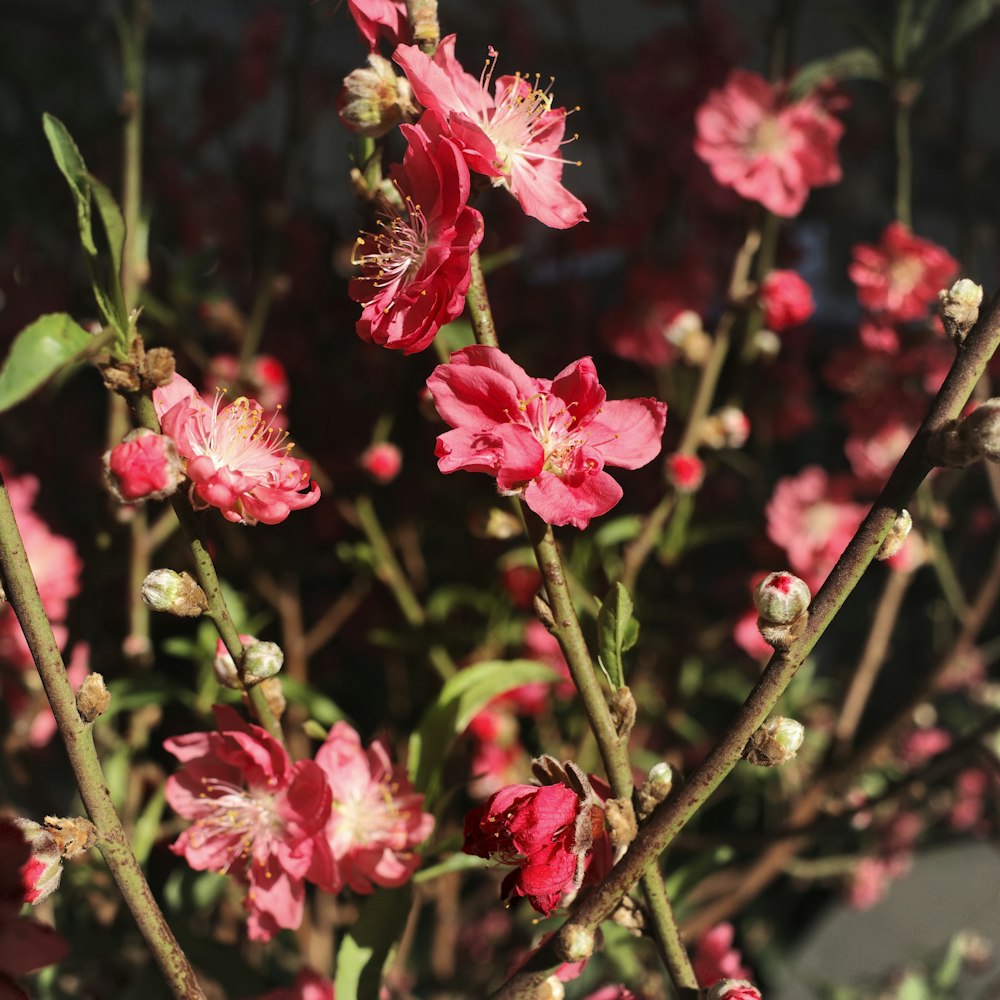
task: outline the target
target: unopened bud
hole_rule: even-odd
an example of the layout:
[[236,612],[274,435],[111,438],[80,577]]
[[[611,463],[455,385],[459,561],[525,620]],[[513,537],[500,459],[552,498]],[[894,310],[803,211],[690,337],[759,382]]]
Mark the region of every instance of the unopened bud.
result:
[[673,773],[670,764],[661,761],[654,765],[650,770],[646,779],[637,791],[638,816],[640,820],[645,820],[659,804],[666,799],[672,788]]
[[802,724],[795,720],[779,716],[775,716],[767,720],[754,734],[747,743],[743,756],[752,765],[768,767],[781,765],[795,757],[804,740],[805,730]]
[[761,328],[752,337],[750,347],[753,357],[762,359],[766,361],[775,359],[780,353],[782,345],[780,337],[774,332],[765,328]]
[[370,446],[360,455],[359,464],[377,484],[384,485],[392,481],[400,472],[402,464],[402,454],[399,448],[390,442],[380,442]]
[[85,724],[91,724],[109,708],[111,698],[104,681],[103,676],[99,673],[89,673],[82,682],[76,694],[76,702],[78,713]]
[[281,669],[284,659],[283,651],[275,642],[259,641],[245,647],[242,662],[243,674],[246,687],[251,686],[276,675]]
[[[212,666],[215,677],[218,683],[223,686],[235,690],[242,690],[244,685],[238,671],[234,660],[220,637],[216,644],[216,651]],[[256,637],[240,634],[239,638],[245,648],[252,644],[257,642]]]
[[679,313],[664,330],[665,339],[677,348],[681,359],[691,365],[700,366],[706,361],[711,351],[712,343],[711,339],[704,329],[701,317],[694,311],[686,310]]
[[559,949],[559,957],[568,962],[577,962],[588,958],[593,954],[595,946],[595,931],[590,928],[569,924],[563,929],[566,936],[565,941]]
[[565,996],[565,989],[563,983],[555,973],[546,978],[537,988],[533,996],[533,1000],[564,1000]]
[[666,473],[667,479],[679,493],[684,494],[695,493],[700,487],[704,479],[704,464],[697,455],[675,453],[666,457]]
[[762,996],[758,989],[749,981],[733,979],[724,979],[716,982],[708,992],[706,1000],[762,1000]]
[[1000,398],[992,398],[982,403],[973,411],[963,418],[951,421],[932,435],[928,443],[928,456],[934,464],[949,467],[963,467],[983,458],[1000,463]]
[[964,277],[958,280],[947,290],[943,290],[938,293],[940,304],[940,315],[947,335],[957,343],[962,343],[977,320],[983,297],[983,287]]
[[766,623],[776,625],[789,625],[798,619],[808,607],[811,600],[811,592],[804,581],[787,571],[769,573],[754,589],[754,600],[756,608],[761,620]]
[[136,503],[150,499],[163,499],[174,493],[183,477],[181,461],[176,445],[170,437],[156,433],[146,428],[138,428],[126,435],[120,443],[103,455],[103,462],[106,486],[121,503]]
[[98,832],[93,823],[82,817],[71,817],[67,818],[47,816],[43,819],[45,827],[54,838],[64,859],[72,860],[87,852],[98,841]]
[[144,382],[151,388],[164,386],[171,381],[175,373],[175,358],[171,349],[162,347],[148,349],[145,354],[144,374]]
[[739,449],[746,443],[750,433],[750,421],[744,412],[735,406],[726,406],[703,420],[700,431],[701,443],[706,447],[713,449],[730,448]]
[[30,856],[22,866],[20,871],[24,902],[34,904],[41,902],[54,892],[60,883],[62,872],[62,855],[59,844],[53,834],[40,824],[25,818],[16,818],[14,822],[21,832],[30,849]]
[[154,570],[148,574],[142,584],[141,595],[145,604],[154,610],[182,617],[197,617],[207,610],[208,604],[203,590],[187,572],[178,573],[169,569],[164,568]]
[[894,522],[876,554],[876,559],[882,561],[890,559],[897,555],[906,541],[912,527],[912,517],[904,507]]
[[415,118],[416,109],[410,84],[404,76],[397,75],[391,62],[383,57],[373,53],[368,57],[369,67],[356,69],[347,76],[337,102],[338,115],[346,128],[360,135],[375,138],[382,137],[402,122]]
[[502,540],[508,540],[522,534],[524,529],[522,520],[510,513],[494,506],[486,510],[475,511],[470,517],[469,522],[470,531],[475,537]]
[[619,740],[625,740],[633,729],[636,720],[637,710],[635,699],[629,687],[624,685],[612,693],[609,705],[609,709]]

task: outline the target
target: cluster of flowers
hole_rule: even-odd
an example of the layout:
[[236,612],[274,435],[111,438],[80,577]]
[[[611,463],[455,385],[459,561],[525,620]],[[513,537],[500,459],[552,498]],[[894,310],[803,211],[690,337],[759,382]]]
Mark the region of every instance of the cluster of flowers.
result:
[[292,762],[283,746],[260,727],[245,722],[233,708],[215,706],[218,732],[186,734],[166,740],[165,746],[184,766],[167,780],[166,797],[175,812],[194,821],[171,847],[195,869],[225,872],[247,887],[248,936],[266,942],[281,928],[298,928],[302,918],[306,880],[333,894],[346,887],[361,894],[406,883],[420,862],[415,849],[432,833],[433,816],[422,811],[423,796],[414,791],[402,768],[393,765],[384,746],[376,740],[365,751],[357,733],[345,722],[336,723],[312,760]]

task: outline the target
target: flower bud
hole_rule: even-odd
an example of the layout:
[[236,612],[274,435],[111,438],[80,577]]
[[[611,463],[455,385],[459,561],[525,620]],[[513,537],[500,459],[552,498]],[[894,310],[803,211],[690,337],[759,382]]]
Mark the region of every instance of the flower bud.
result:
[[175,492],[183,476],[180,457],[173,439],[144,428],[138,428],[127,435],[122,441],[103,456],[105,482],[110,492],[122,503],[136,503],[149,499],[163,499]]
[[[244,685],[233,659],[221,638],[217,640],[215,657],[213,661],[213,672],[218,683],[225,687],[236,690],[244,690]],[[239,637],[245,650],[258,641],[255,637],[241,633]]]
[[357,68],[347,76],[337,102],[338,116],[347,129],[361,135],[374,138],[382,137],[402,122],[415,117],[416,109],[410,84],[405,77],[397,75],[391,62],[383,57],[374,53],[368,56],[369,68]]
[[24,902],[34,904],[41,902],[54,892],[60,883],[62,872],[62,854],[56,838],[44,826],[25,818],[16,818],[14,822],[21,832],[30,850],[30,857],[21,867],[21,880],[24,896]]
[[650,769],[646,779],[638,790],[637,795],[638,815],[640,820],[646,819],[656,806],[666,799],[672,788],[672,768],[668,763],[660,761]]
[[750,763],[757,766],[769,767],[783,764],[795,757],[804,740],[805,730],[802,724],[795,720],[779,716],[775,716],[768,719],[754,734],[747,743],[743,756]]
[[475,537],[502,540],[508,540],[522,534],[524,530],[523,522],[517,517],[509,512],[496,507],[492,507],[487,510],[481,510],[473,512],[469,519],[469,530]]
[[955,282],[947,291],[943,290],[938,293],[940,304],[940,315],[947,335],[957,343],[962,343],[977,320],[983,297],[983,288],[969,279],[963,278]]
[[243,673],[245,685],[249,687],[277,674],[283,665],[284,657],[283,651],[276,643],[264,641],[257,641],[245,648],[242,660]]
[[772,270],[761,284],[759,292],[764,324],[768,329],[778,332],[800,325],[807,321],[816,309],[810,286],[796,272],[788,270]]
[[667,479],[674,487],[678,493],[685,494],[696,492],[702,484],[704,477],[704,465],[697,455],[691,455],[676,453],[666,457],[666,473]]
[[894,522],[876,554],[876,559],[882,561],[891,559],[899,553],[909,534],[912,527],[912,517],[904,507]]
[[704,330],[701,318],[695,311],[686,310],[677,314],[664,331],[665,339],[678,349],[681,359],[691,365],[700,366],[707,360],[711,350],[711,339]]
[[757,611],[761,619],[765,622],[778,625],[787,625],[797,620],[807,609],[811,600],[811,592],[805,582],[787,571],[769,573],[754,589],[754,600]]
[[91,724],[109,708],[111,698],[101,673],[89,673],[83,680],[76,694],[76,702],[78,713],[85,724]]
[[971,413],[962,420],[957,433],[975,450],[976,456],[995,462],[1000,462],[1000,398],[992,398],[983,402]]
[[755,359],[772,360],[780,354],[782,345],[780,337],[772,330],[765,328],[760,328],[752,337],[750,343],[751,356]]
[[163,568],[154,570],[148,574],[143,582],[141,593],[143,602],[153,610],[164,612],[181,617],[197,617],[207,610],[208,605],[206,596],[201,588],[187,572],[178,573],[169,569]]
[[568,962],[577,962],[588,958],[593,954],[595,946],[595,933],[593,929],[570,924],[565,928],[567,936],[564,945],[559,949],[560,953],[559,957]]
[[626,798],[610,798],[604,802],[605,820],[610,842],[615,852],[615,858],[620,857],[629,844],[635,839],[638,831],[636,816],[631,800]]
[[744,412],[735,406],[725,406],[704,420],[700,432],[701,442],[704,446],[713,449],[730,448],[739,449],[746,443],[750,433],[750,421]]
[[747,980],[723,979],[716,982],[708,992],[706,1000],[762,1000],[762,996],[758,989]]
[[546,978],[538,987],[533,1000],[564,1000],[565,996],[565,988],[562,982],[555,973]]
[[372,445],[362,453],[359,461],[362,468],[380,485],[388,484],[399,474],[402,463],[402,455],[400,449],[395,445],[389,442],[383,442]]
[[54,838],[63,859],[72,860],[82,855],[91,849],[99,839],[97,829],[91,821],[82,817],[63,817],[45,816],[44,821],[45,828]]
[[151,387],[165,386],[171,381],[175,373],[175,358],[171,349],[162,347],[148,349],[145,354],[144,373],[144,381]]

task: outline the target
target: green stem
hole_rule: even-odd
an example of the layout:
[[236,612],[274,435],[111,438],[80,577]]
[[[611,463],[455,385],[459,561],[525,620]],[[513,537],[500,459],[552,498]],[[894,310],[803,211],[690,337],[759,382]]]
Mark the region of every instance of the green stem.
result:
[[748,739],[766,718],[801,664],[835,616],[875,556],[892,525],[932,467],[925,454],[928,437],[959,415],[1000,342],[1000,297],[996,297],[957,352],[955,360],[926,417],[880,495],[815,598],[804,631],[787,652],[773,655],[760,679],[712,750],[680,789],[654,810],[628,851],[605,880],[585,898],[567,922],[522,973],[518,973],[494,994],[494,1000],[506,1000],[523,994],[523,983],[547,963],[554,965],[571,939],[583,932],[595,930],[620,904],[622,899],[737,764]]
[[908,98],[897,96],[895,102],[894,131],[896,163],[895,218],[909,228],[912,228],[911,204],[912,200],[912,156],[910,132],[911,116],[911,105]]
[[467,295],[468,309],[477,344],[494,347],[499,346],[478,250],[473,252],[470,258],[471,279]]
[[699,984],[685,947],[662,879],[659,875],[658,868],[651,867],[641,878],[641,885],[646,898],[649,917],[655,932],[655,939],[660,947],[661,956],[676,987],[681,991],[690,990],[697,991]]
[[19,621],[62,736],[84,805],[98,832],[97,845],[174,996],[182,1000],[204,997],[195,975],[158,906],[138,862],[132,852],[125,831],[111,801],[92,736],[92,727],[83,722],[77,710],[74,693],[30,568],[5,484],[0,475],[0,564],[5,592]]

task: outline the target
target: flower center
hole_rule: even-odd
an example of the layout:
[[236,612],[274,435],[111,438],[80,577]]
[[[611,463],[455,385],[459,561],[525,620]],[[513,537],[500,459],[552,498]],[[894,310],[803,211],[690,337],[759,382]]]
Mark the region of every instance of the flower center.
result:
[[334,801],[333,811],[339,834],[352,844],[363,845],[375,839],[384,839],[386,834],[395,824],[399,816],[399,811],[388,786],[382,783],[366,788],[362,794]]
[[786,144],[786,132],[781,126],[776,116],[767,114],[761,121],[753,135],[750,144],[750,152],[755,155],[776,156],[784,151]]
[[192,439],[193,449],[196,455],[208,455],[216,467],[226,467],[252,478],[263,478],[273,472],[294,445],[287,441],[288,432],[273,425],[273,416],[266,421],[264,410],[257,402],[242,396],[220,410],[225,390],[218,390],[211,411],[206,406],[202,412],[205,418],[197,423]]
[[[378,233],[363,233],[357,240],[351,256],[352,263],[374,273],[362,274],[360,278],[372,282],[373,296],[366,305],[378,298],[384,290],[392,288],[396,290],[414,278],[421,268],[431,241],[427,220],[420,206],[407,195],[404,199],[406,218],[389,205],[385,206],[382,217],[378,221]],[[394,296],[384,307],[387,312],[394,303]]]
[[263,788],[243,788],[215,778],[201,778],[203,790],[200,797],[212,799],[213,811],[197,819],[188,832],[192,847],[199,848],[211,841],[219,841],[219,847],[229,856],[219,871],[226,874],[235,863],[253,858],[264,862],[270,855],[274,842],[279,838],[284,826],[276,808],[273,793]]

